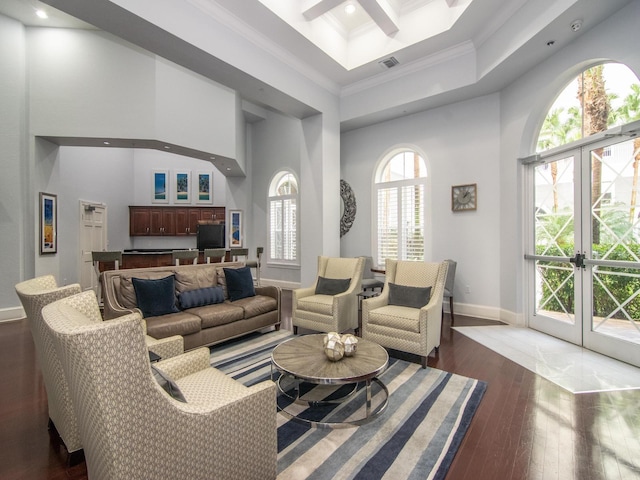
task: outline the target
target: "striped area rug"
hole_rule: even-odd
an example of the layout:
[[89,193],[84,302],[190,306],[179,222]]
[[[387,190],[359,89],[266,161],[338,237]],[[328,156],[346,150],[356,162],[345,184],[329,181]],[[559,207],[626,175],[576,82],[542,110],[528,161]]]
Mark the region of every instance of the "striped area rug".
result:
[[[389,402],[385,411],[370,423],[353,428],[315,428],[292,421],[282,414],[278,414],[278,479],[394,479],[443,479],[466,432],[486,388],[483,382],[431,368],[423,369],[417,364],[390,358],[389,367],[380,377],[389,390]],[[292,336],[291,332],[279,331],[251,336],[210,349],[212,365],[246,385],[250,385],[270,378],[271,372],[270,355],[273,347]],[[296,404],[288,405],[282,394],[278,400],[280,406],[299,409],[296,413],[318,420],[336,420],[363,415],[357,412],[363,408],[364,393],[359,392],[342,403],[329,408],[321,407],[306,408]],[[374,383],[373,402],[380,401],[380,391],[376,392]],[[322,391],[322,397],[333,393]]]

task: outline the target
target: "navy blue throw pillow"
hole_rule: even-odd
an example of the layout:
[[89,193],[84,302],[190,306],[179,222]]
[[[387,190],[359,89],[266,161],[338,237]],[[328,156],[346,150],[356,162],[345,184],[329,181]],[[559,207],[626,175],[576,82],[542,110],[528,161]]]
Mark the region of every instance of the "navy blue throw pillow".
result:
[[415,308],[421,308],[429,303],[432,287],[416,287],[400,285],[389,283],[389,305],[405,306]]
[[181,309],[186,309],[208,305],[222,303],[224,299],[223,291],[221,287],[208,287],[186,291],[185,291],[179,295],[179,301]]
[[171,275],[160,279],[146,279],[132,278],[132,281],[136,295],[138,308],[142,311],[144,318],[179,312],[175,304],[175,276]]
[[319,275],[315,291],[315,294],[334,295],[345,292],[349,287],[351,282],[351,278],[343,279],[338,279],[326,278]]
[[242,267],[237,269],[231,268],[223,268],[225,275],[227,291],[231,302],[244,298],[255,296],[255,288],[254,288],[252,275],[249,267]]

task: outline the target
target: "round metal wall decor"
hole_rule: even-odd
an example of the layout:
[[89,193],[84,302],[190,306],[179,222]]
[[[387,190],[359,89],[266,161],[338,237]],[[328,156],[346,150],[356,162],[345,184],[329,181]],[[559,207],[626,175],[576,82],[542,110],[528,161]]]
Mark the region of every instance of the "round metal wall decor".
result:
[[340,182],[340,193],[343,205],[343,211],[340,224],[340,237],[344,236],[351,228],[355,219],[356,211],[356,201],[355,196],[349,184],[345,181],[341,179]]

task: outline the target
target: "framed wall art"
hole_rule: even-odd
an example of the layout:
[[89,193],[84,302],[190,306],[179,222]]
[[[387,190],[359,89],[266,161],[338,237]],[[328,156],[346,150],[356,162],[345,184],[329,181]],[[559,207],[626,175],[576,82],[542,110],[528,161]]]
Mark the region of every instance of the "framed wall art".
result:
[[191,200],[190,195],[190,171],[175,171],[174,175],[175,181],[175,188],[174,203],[190,203]]
[[242,210],[229,210],[229,248],[235,248],[242,247],[243,237]]
[[167,170],[153,170],[152,173],[152,203],[169,203],[169,175]]
[[40,192],[39,196],[40,214],[40,254],[53,254],[57,253],[57,195]]
[[213,204],[212,187],[212,172],[198,172],[196,181],[194,182],[197,189],[196,198],[196,203],[203,204]]

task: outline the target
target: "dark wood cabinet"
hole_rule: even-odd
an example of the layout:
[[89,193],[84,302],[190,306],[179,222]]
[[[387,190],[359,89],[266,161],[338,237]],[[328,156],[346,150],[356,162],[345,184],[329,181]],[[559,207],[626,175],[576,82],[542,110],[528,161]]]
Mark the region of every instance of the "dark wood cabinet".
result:
[[206,221],[224,222],[225,214],[225,207],[197,207],[153,206],[130,206],[130,236],[171,236],[196,235],[199,222]]

